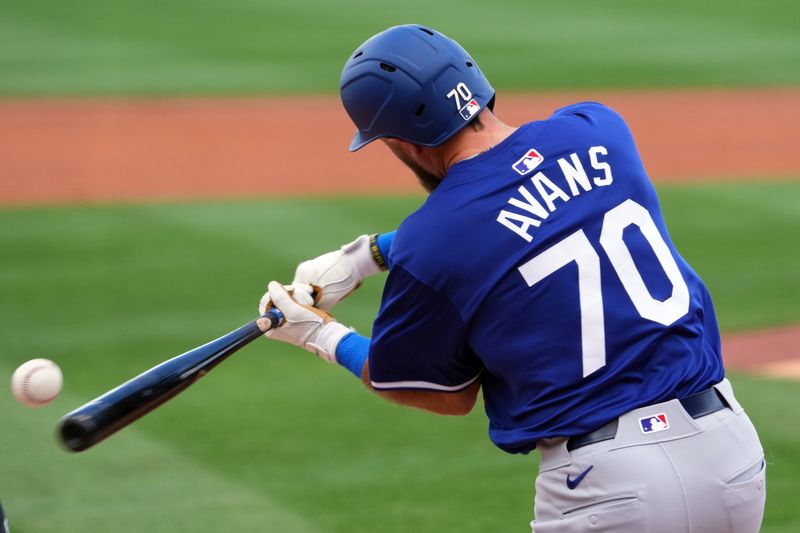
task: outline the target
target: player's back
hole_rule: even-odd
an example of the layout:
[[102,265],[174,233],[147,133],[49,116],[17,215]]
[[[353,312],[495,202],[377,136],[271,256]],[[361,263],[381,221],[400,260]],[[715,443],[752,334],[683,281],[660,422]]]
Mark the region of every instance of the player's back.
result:
[[718,331],[712,304],[702,281],[676,251],[667,234],[655,190],[649,182],[626,124],[615,112],[599,104],[585,103],[558,110],[550,119],[526,124],[495,148],[472,159],[457,163],[420,209],[403,222],[392,248],[392,260],[416,281],[446,296],[465,328],[465,349],[473,352],[483,365],[481,378],[493,442],[509,451],[528,451],[539,438],[585,433],[634,408],[703,390],[722,378]]

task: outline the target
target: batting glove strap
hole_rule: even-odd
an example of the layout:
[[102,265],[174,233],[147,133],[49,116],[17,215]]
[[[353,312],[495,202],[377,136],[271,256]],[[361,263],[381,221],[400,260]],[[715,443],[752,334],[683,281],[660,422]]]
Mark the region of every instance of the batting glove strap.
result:
[[[385,264],[376,243],[374,243],[374,236],[361,235],[356,240],[341,247],[345,254],[350,259],[354,272],[358,278],[359,282],[371,275],[377,274],[386,269]],[[377,257],[373,248],[373,242],[375,250],[377,250]],[[380,263],[377,259],[380,258]]]
[[315,353],[320,357],[329,363],[336,363],[336,349],[338,345],[343,338],[354,330],[345,326],[338,322],[332,321],[319,328],[313,338],[306,341],[305,345],[306,349]]

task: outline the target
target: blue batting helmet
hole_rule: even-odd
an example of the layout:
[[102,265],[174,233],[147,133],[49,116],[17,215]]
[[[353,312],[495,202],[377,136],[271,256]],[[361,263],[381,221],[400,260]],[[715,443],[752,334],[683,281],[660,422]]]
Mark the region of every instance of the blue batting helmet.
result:
[[373,140],[384,137],[394,137],[425,146],[439,146],[472,120],[486,107],[493,108],[495,91],[469,54],[457,42],[434,30],[420,25],[404,25],[390,28],[374,36],[359,46],[344,65],[340,83],[341,99],[347,112],[358,129],[350,145],[351,152],[357,150]]

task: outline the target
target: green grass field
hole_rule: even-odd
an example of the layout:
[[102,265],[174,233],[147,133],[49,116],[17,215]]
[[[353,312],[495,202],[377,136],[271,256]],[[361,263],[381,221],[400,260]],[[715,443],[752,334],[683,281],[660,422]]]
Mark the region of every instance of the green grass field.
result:
[[[237,202],[0,209],[0,324],[0,375],[8,376],[16,365],[36,355],[56,359],[65,371],[65,391],[51,406],[33,412],[15,404],[9,394],[0,394],[0,494],[15,533],[108,531],[113,532],[239,531],[356,532],[525,531],[532,512],[536,457],[506,455],[490,445],[481,408],[466,418],[450,419],[399,408],[367,393],[350,374],[297,349],[259,339],[174,401],[85,454],[71,455],[59,449],[52,434],[59,415],[150,366],[251,319],[268,278],[288,279],[297,261],[332,248],[362,232],[390,230],[421,202],[421,197],[380,198],[290,199]],[[798,322],[800,310],[791,296],[800,293],[800,251],[792,244],[800,230],[800,183],[768,185],[673,187],[660,189],[665,215],[677,246],[709,283],[723,328],[732,329]],[[764,532],[794,532],[800,528],[793,503],[800,469],[800,429],[780,415],[800,410],[797,384],[732,375],[737,392],[760,431],[769,461],[768,506]],[[377,308],[382,279],[372,279],[337,309],[337,317],[367,333]],[[274,220],[281,220],[279,235],[274,232]]]
[[498,88],[520,90],[566,88],[790,85],[800,83],[800,36],[796,25],[800,4],[789,0],[715,0],[657,3],[634,0],[545,2],[526,0],[436,2],[422,1],[353,0],[346,3],[317,1],[308,2],[235,0],[220,2],[204,0],[169,0],[161,2],[126,0],[29,1],[5,0],[0,8],[0,96],[143,94],[252,94],[338,91],[338,77],[345,59],[364,39],[390,25],[413,22],[431,25],[459,40],[472,54]]

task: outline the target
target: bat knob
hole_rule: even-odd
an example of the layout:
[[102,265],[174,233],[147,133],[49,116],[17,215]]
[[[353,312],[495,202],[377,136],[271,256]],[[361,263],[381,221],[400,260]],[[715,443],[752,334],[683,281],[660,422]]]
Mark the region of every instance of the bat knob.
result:
[[275,328],[280,326],[284,319],[283,313],[278,308],[271,308],[256,321],[258,328],[264,333],[265,333]]

